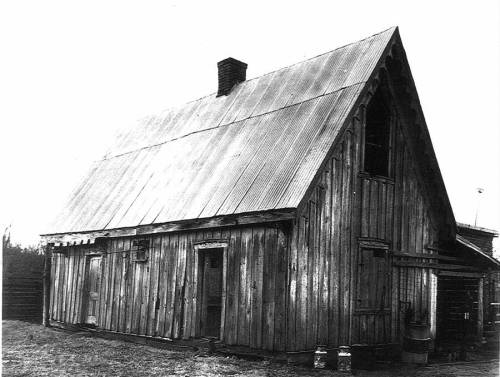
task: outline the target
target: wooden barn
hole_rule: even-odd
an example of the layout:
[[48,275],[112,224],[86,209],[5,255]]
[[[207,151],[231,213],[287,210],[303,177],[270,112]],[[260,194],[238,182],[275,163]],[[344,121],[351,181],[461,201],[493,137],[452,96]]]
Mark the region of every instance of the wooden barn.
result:
[[[341,345],[401,346],[408,323],[425,324],[434,340],[447,312],[447,300],[440,300],[440,286],[465,278],[473,280],[475,298],[480,299],[483,274],[499,263],[456,238],[456,225],[397,27],[368,38],[262,76],[246,80],[246,64],[231,58],[218,62],[218,92],[148,118],[120,136],[102,159],[93,165],[43,238],[47,248],[47,270],[46,321],[59,326],[90,325],[103,332],[183,342],[206,338],[215,339],[221,347],[292,355],[313,351],[320,344],[331,350]],[[476,317],[478,336],[482,325],[479,313]]]

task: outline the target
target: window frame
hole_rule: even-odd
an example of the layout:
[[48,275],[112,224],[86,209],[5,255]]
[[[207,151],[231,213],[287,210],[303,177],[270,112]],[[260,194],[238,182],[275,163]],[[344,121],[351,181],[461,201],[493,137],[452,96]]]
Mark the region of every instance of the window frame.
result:
[[[394,179],[394,146],[396,123],[396,119],[397,119],[394,107],[390,104],[394,103],[389,96],[386,88],[382,87],[378,87],[374,92],[367,104],[363,106],[362,117],[361,147],[360,172],[363,175],[376,178],[392,180]],[[376,96],[380,96],[381,100],[386,108],[387,109],[388,127],[387,154],[387,175],[378,174],[366,170],[367,145],[366,141],[368,120],[368,109],[372,101]]]

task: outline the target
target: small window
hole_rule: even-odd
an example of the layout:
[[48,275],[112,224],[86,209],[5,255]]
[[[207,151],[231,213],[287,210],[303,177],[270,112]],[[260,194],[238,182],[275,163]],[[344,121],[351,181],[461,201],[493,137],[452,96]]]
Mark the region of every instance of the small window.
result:
[[132,243],[132,259],[137,262],[144,262],[148,260],[149,249],[150,245],[150,240],[148,239],[140,239],[138,240],[133,240]]
[[364,171],[372,175],[388,177],[390,173],[389,169],[390,151],[390,112],[379,90],[378,90],[368,105],[366,115],[365,135],[364,156]]

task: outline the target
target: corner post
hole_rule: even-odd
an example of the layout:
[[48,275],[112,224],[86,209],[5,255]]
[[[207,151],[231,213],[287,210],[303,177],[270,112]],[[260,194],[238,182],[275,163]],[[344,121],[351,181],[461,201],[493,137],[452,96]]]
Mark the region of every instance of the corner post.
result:
[[50,314],[49,316],[50,308],[50,284],[51,278],[50,274],[51,268],[51,258],[52,250],[50,246],[46,244],[46,245],[42,246],[43,251],[45,256],[44,261],[43,284],[43,325],[46,327],[50,327]]
[[480,342],[481,341],[483,336],[483,325],[484,317],[483,319],[484,312],[483,314],[484,309],[483,304],[483,297],[484,277],[479,278],[478,291],[478,299],[477,297],[478,304],[477,325],[477,338]]

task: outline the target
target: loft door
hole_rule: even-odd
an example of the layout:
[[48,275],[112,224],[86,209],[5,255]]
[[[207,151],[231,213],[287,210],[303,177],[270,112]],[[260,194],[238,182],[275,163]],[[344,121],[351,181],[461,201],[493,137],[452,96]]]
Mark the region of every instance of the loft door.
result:
[[222,303],[222,291],[223,263],[223,248],[207,249],[200,251],[201,287],[201,300],[202,304],[201,308],[200,327],[202,336],[213,337],[219,338],[221,325]]
[[99,295],[101,280],[101,256],[93,256],[88,258],[86,281],[86,302],[84,306],[84,321],[86,324],[97,325],[99,309]]

